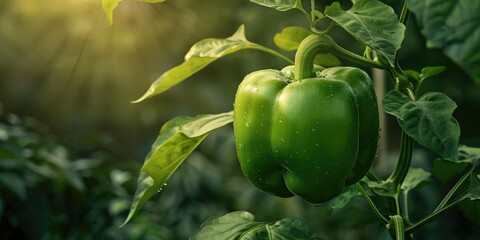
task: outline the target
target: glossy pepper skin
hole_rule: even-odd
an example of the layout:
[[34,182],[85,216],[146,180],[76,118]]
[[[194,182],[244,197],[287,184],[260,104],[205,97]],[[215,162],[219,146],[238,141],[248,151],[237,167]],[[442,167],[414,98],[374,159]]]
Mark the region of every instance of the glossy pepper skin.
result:
[[336,67],[322,70],[316,67],[315,77],[294,81],[293,65],[281,70],[260,70],[247,75],[238,88],[235,99],[234,112],[234,132],[238,157],[243,172],[247,179],[260,189],[277,196],[286,197],[297,195],[309,202],[317,204],[325,202],[340,194],[346,186],[356,183],[367,173],[375,157],[377,150],[379,131],[378,109],[374,89],[370,77],[362,70],[350,67]]

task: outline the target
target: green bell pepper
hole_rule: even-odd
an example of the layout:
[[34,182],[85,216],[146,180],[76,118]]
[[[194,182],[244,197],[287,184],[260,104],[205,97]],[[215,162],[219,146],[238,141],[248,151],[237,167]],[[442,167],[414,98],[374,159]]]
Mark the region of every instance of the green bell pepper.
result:
[[[234,132],[238,158],[243,172],[247,179],[260,189],[277,196],[286,197],[297,195],[309,202],[317,204],[327,201],[341,193],[346,186],[356,183],[368,172],[376,155],[379,135],[379,121],[376,97],[371,79],[363,70],[351,67],[335,67],[323,70],[317,67],[313,69],[313,61],[306,61],[308,65],[290,66],[281,70],[260,70],[247,75],[239,86],[236,94],[234,108]],[[305,53],[309,59],[314,57],[316,52],[310,49],[310,53]]]

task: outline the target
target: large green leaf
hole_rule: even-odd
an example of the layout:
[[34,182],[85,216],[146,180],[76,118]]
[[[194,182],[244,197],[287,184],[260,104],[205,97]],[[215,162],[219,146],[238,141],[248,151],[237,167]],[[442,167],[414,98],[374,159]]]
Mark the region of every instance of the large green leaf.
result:
[[240,212],[232,212],[220,217],[213,218],[204,223],[201,230],[196,235],[191,238],[193,240],[228,240],[232,239],[251,240],[261,239],[264,240],[284,240],[288,239],[309,240],[319,240],[323,239],[320,235],[314,232],[308,225],[297,219],[291,218],[287,218],[274,222],[270,223],[254,221],[254,215],[248,212],[238,211]]
[[251,0],[249,1],[266,7],[268,7],[273,8],[280,11],[285,11],[293,9],[302,9],[302,5],[301,0]]
[[388,113],[397,117],[399,124],[405,132],[423,146],[441,155],[442,157],[454,160],[458,158],[457,148],[460,135],[460,128],[458,123],[452,114],[457,105],[449,98],[444,94],[435,92],[431,93],[427,93],[421,97],[416,101],[411,100],[408,96],[398,91],[392,90],[385,97],[382,102],[384,110]]
[[122,226],[126,224],[140,209],[149,199],[162,190],[170,176],[174,173],[181,164],[190,154],[204,139],[210,132],[227,124],[233,122],[233,111],[215,115],[201,115],[194,117],[177,117],[169,121],[162,127],[159,135],[154,143],[150,152],[147,156],[144,164],[141,169],[137,184],[137,188],[128,217]]
[[[214,61],[220,58],[243,49],[254,49],[267,52],[277,56],[284,57],[272,50],[255,43],[248,41],[245,36],[245,30],[242,24],[233,35],[225,39],[217,39],[215,38],[205,39],[193,45],[185,57],[185,62],[178,66],[171,69],[163,74],[152,84],[144,95],[138,99],[134,101],[135,104],[148,98],[166,91],[177,84],[183,81],[192,75],[205,67]],[[291,62],[291,60],[284,58],[286,60]]]
[[325,9],[325,15],[334,21],[343,28],[350,34],[365,45],[376,51],[386,59],[390,65],[394,66],[396,52],[401,46],[404,36],[405,26],[399,22],[397,16],[391,7],[377,0],[357,0],[349,11],[342,10],[339,3],[335,2]]
[[480,84],[480,27],[479,29],[480,21],[479,15],[480,9],[480,1],[476,0],[407,0],[406,2],[416,17],[417,21],[422,33],[427,40],[427,46],[434,47],[442,49],[445,54],[462,67],[476,82]]
[[[110,24],[113,24],[113,11],[118,5],[122,0],[102,0],[102,7],[105,13]],[[137,1],[142,1],[152,3],[164,2],[166,0],[139,0]]]

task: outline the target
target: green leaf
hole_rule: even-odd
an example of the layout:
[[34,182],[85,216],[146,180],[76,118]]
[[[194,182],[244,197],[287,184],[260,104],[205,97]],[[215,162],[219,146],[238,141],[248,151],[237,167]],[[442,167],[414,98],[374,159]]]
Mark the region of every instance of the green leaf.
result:
[[433,171],[434,175],[444,183],[448,181],[462,173],[466,172],[467,169],[472,166],[476,166],[480,165],[480,148],[469,147],[463,145],[458,147],[458,159],[453,161],[448,159],[437,159],[433,161]]
[[465,172],[470,165],[469,164],[465,162],[451,161],[447,159],[435,159],[433,162],[432,171],[435,177],[439,179],[442,183],[445,183],[449,181],[456,176],[457,176],[461,173]]
[[[105,13],[110,24],[111,26],[113,23],[113,11],[118,5],[122,0],[102,0],[102,7]],[[166,0],[139,0],[137,1],[142,1],[152,3],[164,2]]]
[[341,194],[330,201],[329,202],[329,207],[332,209],[340,209],[346,206],[351,200],[357,196],[361,195],[361,193],[360,193],[355,185],[353,185],[349,187],[343,192]]
[[480,175],[476,174],[472,174],[470,177],[470,185],[468,191],[466,195],[467,198],[473,201],[474,200],[480,200]]
[[233,122],[233,112],[229,112],[213,115],[199,115],[195,117],[177,117],[169,121],[161,128],[160,133],[153,145],[141,169],[137,184],[137,188],[128,217],[122,226],[126,224],[140,209],[149,199],[162,190],[170,176],[174,173],[181,164],[191,153],[205,138],[210,132],[227,124]]
[[476,0],[407,0],[406,2],[416,17],[417,23],[421,29],[422,34],[427,40],[427,46],[431,47],[440,48],[450,58],[462,67],[472,78],[476,83],[480,84],[480,27],[480,18],[477,16],[480,11],[480,1]]
[[382,181],[380,182],[372,181],[366,178],[362,179],[374,193],[380,196],[387,197],[395,197],[397,193],[397,189],[395,184],[391,181]]
[[446,70],[446,67],[444,66],[429,66],[431,67],[426,67],[422,69],[421,74],[421,81],[422,81],[429,78],[433,77],[440,74]]
[[420,80],[420,73],[416,72],[418,71],[412,70],[404,70],[404,72],[409,79],[412,79],[416,81],[417,82],[421,81]]
[[303,9],[302,5],[301,0],[251,0],[249,1],[266,7],[273,8],[279,11],[285,11],[293,9]]
[[117,4],[123,0],[102,0],[102,7],[111,26],[113,23],[113,10],[119,5]]
[[317,21],[324,18],[325,16],[323,13],[317,10],[313,10],[315,11],[312,11],[312,15],[315,16]]
[[395,56],[397,51],[401,46],[404,36],[405,26],[399,22],[394,10],[389,6],[377,0],[357,0],[349,11],[342,11],[339,3],[335,2],[325,9],[325,15],[327,16],[343,28],[356,39],[377,52],[386,59],[391,66],[395,64]]
[[253,43],[247,40],[245,36],[245,30],[242,24],[231,37],[224,39],[217,39],[215,38],[205,39],[193,45],[185,57],[185,62],[178,66],[171,69],[163,74],[156,80],[152,84],[144,95],[132,103],[137,103],[153,96],[164,92],[183,81],[216,60],[220,58],[243,49],[253,49],[263,51],[282,57],[284,57],[274,51],[258,44]]
[[421,97],[416,101],[411,100],[408,96],[398,91],[392,90],[385,97],[382,102],[384,111],[397,117],[399,124],[405,132],[423,146],[446,158],[453,160],[458,159],[458,154],[457,150],[460,133],[460,128],[458,123],[452,114],[457,105],[449,97],[444,94],[435,92],[427,93]]
[[[471,174],[468,182],[465,182],[468,188],[464,193],[464,197],[470,201],[462,201],[459,206],[460,209],[464,216],[468,219],[478,227],[480,227],[480,175],[475,172]],[[464,186],[460,187],[461,188]]]
[[463,146],[460,146],[458,150],[459,152],[459,162],[467,162],[472,165],[475,166],[476,166],[480,165],[480,148],[470,147],[462,145]]
[[221,240],[238,239],[253,240],[257,239],[268,240],[294,239],[303,240],[321,240],[323,238],[312,230],[308,225],[297,219],[291,218],[286,218],[273,223],[269,223],[254,221],[254,215],[248,212],[240,211],[236,212],[232,212],[220,217],[213,218],[202,224],[202,229],[194,236],[189,239],[196,240]]
[[280,48],[289,51],[297,50],[301,42],[308,36],[312,34],[308,29],[302,27],[294,26],[283,28],[281,32],[276,34],[273,39],[275,44]]
[[404,181],[402,184],[401,189],[406,192],[408,192],[413,189],[420,187],[431,181],[431,174],[428,172],[420,168],[410,168],[408,172]]
[[459,207],[463,215],[478,227],[480,227],[480,206],[479,195],[480,197],[479,188],[480,187],[479,180],[479,175],[471,175],[469,185],[470,185],[469,190],[467,194],[468,201],[462,201],[459,205]]

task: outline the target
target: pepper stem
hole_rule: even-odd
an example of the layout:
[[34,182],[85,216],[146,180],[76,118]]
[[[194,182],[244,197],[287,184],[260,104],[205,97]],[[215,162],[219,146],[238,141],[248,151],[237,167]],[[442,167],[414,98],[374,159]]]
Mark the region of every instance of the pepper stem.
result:
[[322,53],[324,54],[329,53],[346,60],[364,66],[373,67],[381,69],[387,68],[388,67],[379,62],[368,59],[351,52],[339,46],[334,42],[332,38],[326,35],[312,34],[304,39],[301,43],[296,53],[295,58],[295,81],[311,77],[314,77],[313,67],[315,56]]

